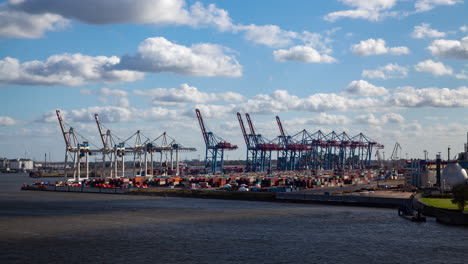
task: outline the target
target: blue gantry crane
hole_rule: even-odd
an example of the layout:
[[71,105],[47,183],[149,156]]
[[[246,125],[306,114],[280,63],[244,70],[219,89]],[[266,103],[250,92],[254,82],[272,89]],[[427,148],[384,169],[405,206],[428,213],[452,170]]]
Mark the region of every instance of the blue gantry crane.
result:
[[205,156],[205,168],[211,167],[211,173],[223,173],[224,165],[224,150],[229,151],[237,149],[237,145],[234,145],[228,142],[217,136],[212,132],[207,130],[204,123],[203,118],[199,109],[195,109],[195,110],[199,123],[205,143],[206,147]]

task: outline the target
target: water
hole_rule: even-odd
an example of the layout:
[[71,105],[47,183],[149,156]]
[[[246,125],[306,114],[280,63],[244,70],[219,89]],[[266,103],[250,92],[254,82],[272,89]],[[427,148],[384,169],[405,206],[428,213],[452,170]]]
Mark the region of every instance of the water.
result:
[[0,173],[0,263],[130,263],[335,263],[466,263],[468,256],[468,228],[448,226],[437,223],[430,217],[426,223],[414,223],[398,217],[396,210],[338,206],[288,204],[259,202],[155,197],[127,196],[104,194],[65,193],[18,191],[22,183],[37,181],[24,175]]

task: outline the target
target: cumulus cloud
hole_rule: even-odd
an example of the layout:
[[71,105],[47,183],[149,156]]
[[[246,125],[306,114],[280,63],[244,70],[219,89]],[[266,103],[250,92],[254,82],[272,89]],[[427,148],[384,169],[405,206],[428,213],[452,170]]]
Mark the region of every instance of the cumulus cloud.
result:
[[148,38],[139,45],[136,56],[124,56],[117,68],[122,69],[156,73],[165,72],[171,72],[185,75],[196,76],[213,76],[238,77],[242,75],[242,67],[233,56],[223,53],[228,50],[220,45],[208,44],[206,43],[193,45],[189,47],[173,43],[162,37],[156,37],[152,38]]
[[267,114],[290,111],[306,111],[310,112],[333,111],[344,111],[360,109],[371,109],[379,104],[379,100],[376,98],[349,98],[349,96],[343,96],[332,93],[328,94],[323,93],[313,94],[307,97],[299,97],[295,95],[291,95],[287,90],[277,90],[270,94],[259,94],[248,100],[236,106],[235,111]]
[[194,109],[188,109],[184,113],[185,116],[190,117],[195,117],[195,113],[194,110],[195,109],[199,109],[203,117],[206,118],[219,119],[228,117],[229,115],[234,113],[235,106],[234,104],[224,105],[212,105],[202,104],[198,104],[196,105],[195,105]]
[[395,47],[387,47],[385,40],[379,38],[378,40],[372,38],[367,40],[362,41],[358,44],[356,44],[351,47],[351,51],[356,55],[362,56],[379,55],[383,54],[400,55],[409,53],[409,49],[403,46]]
[[295,61],[307,63],[332,63],[337,60],[327,54],[321,54],[315,49],[311,47],[307,46],[295,46],[288,49],[282,49],[274,51],[273,54],[276,60],[282,62],[291,61]]
[[399,114],[395,113],[389,113],[382,115],[378,117],[371,113],[370,113],[363,115],[359,115],[355,117],[354,118],[354,122],[374,126],[378,126],[390,123],[395,123],[400,124],[404,122],[405,118]]
[[8,116],[0,116],[0,126],[12,126],[16,124],[17,122],[12,118]]
[[189,24],[197,27],[212,26],[216,28],[221,31],[226,31],[233,30],[234,26],[228,12],[225,10],[217,8],[215,4],[209,4],[206,9],[200,2],[196,2],[196,3],[192,5],[190,9],[190,13]]
[[432,88],[416,89],[413,87],[402,87],[398,89],[393,93],[384,99],[384,105],[410,108],[419,107],[444,107],[448,108],[457,107],[468,107],[468,87],[463,86],[456,89],[440,88]]
[[459,79],[466,79],[464,80],[468,79],[468,71],[464,70],[463,69],[460,73],[456,74],[455,75],[456,78]]
[[378,86],[376,86],[364,80],[355,80],[351,82],[350,82],[346,88],[345,87],[344,92],[355,96],[381,96],[387,94],[388,92],[386,88]]
[[224,53],[227,49],[219,45],[207,44],[199,44],[188,47],[175,44],[163,38],[156,37],[148,39],[141,43],[136,56],[125,56],[121,59],[115,56],[110,57],[102,56],[93,57],[81,54],[64,54],[54,55],[43,61],[31,61],[20,63],[18,59],[7,57],[0,61],[0,83],[9,84],[32,85],[53,85],[76,86],[94,82],[114,83],[119,82],[132,82],[143,79],[145,71],[154,73],[167,72],[196,76],[214,76],[237,77],[242,75],[242,67],[233,56]]
[[458,29],[462,32],[468,32],[468,26],[464,25],[462,26]]
[[[416,89],[412,87],[403,87],[392,90],[388,90],[383,87],[373,85],[361,80],[352,82],[344,90],[344,94],[342,95],[331,93],[319,93],[304,97],[299,97],[290,93],[285,90],[277,90],[269,94],[259,94],[251,98],[236,105],[232,108],[228,107],[222,111],[258,113],[259,114],[271,114],[280,112],[297,111],[313,112],[336,111],[344,112],[360,110],[371,111],[382,111],[383,109],[402,108],[443,107],[448,108],[468,106],[468,87],[460,87],[456,89],[440,88],[432,88]],[[388,122],[392,122],[396,120],[395,116],[388,116]],[[359,95],[359,97],[351,96],[348,94]]]
[[174,0],[170,1],[162,0],[140,0],[136,2],[132,0],[100,1],[90,0],[82,0],[78,2],[73,0],[62,0],[58,2],[54,0],[25,0],[23,1],[10,1],[8,8],[15,10],[19,10],[33,14],[53,13],[69,19],[74,19],[89,24],[118,24],[127,23],[150,24],[162,25],[173,24],[178,25],[201,26],[213,25],[221,29],[226,29],[231,23],[227,11],[215,7],[214,3],[205,8],[201,3],[197,2],[188,9],[184,0]]
[[96,95],[109,96],[124,97],[128,95],[128,94],[126,91],[117,89],[112,89],[105,87],[95,91],[87,89],[82,89],[81,88],[80,93],[87,95]]
[[116,106],[127,108],[130,107],[130,103],[128,99],[129,98],[124,97],[120,97],[116,103]]
[[43,36],[46,31],[58,30],[64,28],[68,23],[68,21],[60,16],[55,14],[46,13],[42,14],[28,14],[24,12],[10,11],[0,8],[0,37],[9,38],[38,38]]
[[[101,121],[106,123],[123,122],[128,122],[133,121],[132,116],[132,110],[124,107],[108,106],[92,106],[86,108],[76,109],[68,111],[66,110],[60,110],[64,120],[68,122],[80,122],[84,123],[89,122],[95,122],[94,114],[98,113]],[[52,123],[57,121],[55,110],[50,110],[52,111],[45,112],[42,116],[38,121],[43,122]]]
[[152,98],[152,103],[156,105],[183,105],[186,103],[203,103],[219,101],[230,102],[237,102],[241,101],[245,98],[240,94],[232,92],[218,93],[208,93],[200,91],[198,88],[190,86],[187,84],[182,84],[177,88],[158,88],[147,90],[135,90],[134,93],[139,95]]
[[384,66],[378,67],[377,69],[373,70],[364,70],[362,71],[362,75],[363,77],[372,78],[389,79],[396,78],[406,78],[408,75],[408,71],[407,67],[399,66],[399,65],[395,63],[396,64],[388,64]]
[[371,113],[367,113],[369,114],[359,115],[353,118],[356,123],[370,125],[377,126],[382,124],[382,121],[375,116],[375,115]]
[[[284,121],[283,124],[287,127],[291,128],[292,127],[299,129],[302,127],[311,125],[314,126],[328,126],[345,125],[350,123],[351,119],[346,116],[342,115],[338,115],[321,112],[317,115],[313,115],[312,117],[308,118],[296,118]],[[267,127],[264,125],[266,129],[277,129],[276,123],[270,126],[272,127]]]
[[372,1],[360,0],[341,0],[342,3],[351,7],[355,9],[351,9],[333,12],[329,13],[323,18],[328,21],[333,22],[341,18],[362,19],[373,21],[377,21],[390,16],[394,16],[398,13],[387,11],[394,7],[397,1],[398,0],[376,0]]
[[119,63],[120,59],[114,56],[110,57],[100,56],[93,57],[77,53],[78,54],[66,54],[54,55],[48,58],[44,61],[31,61],[20,63],[18,59],[7,57],[0,61],[0,83],[8,84],[31,85],[54,85],[77,86],[92,82],[104,82],[108,83],[123,82],[132,82],[143,78],[143,73],[127,70],[117,70],[112,68]]
[[453,40],[446,40],[444,39],[434,40],[431,44],[427,49],[435,56],[442,57],[460,59],[468,59],[468,36],[461,39],[461,41]]
[[417,12],[423,12],[431,10],[437,6],[442,5],[454,5],[458,3],[463,3],[463,1],[461,0],[417,0],[415,4],[414,5]]
[[430,24],[424,23],[423,23],[419,26],[415,26],[413,31],[411,35],[412,35],[413,38],[421,39],[428,38],[436,38],[445,37],[446,35],[446,33],[438,31],[434,29],[430,28]]
[[382,119],[383,123],[402,123],[406,120],[405,119],[402,115],[395,113],[388,113],[384,115],[383,114]]
[[429,72],[436,76],[448,75],[452,75],[453,71],[451,67],[446,66],[441,62],[436,62],[429,59],[424,61],[420,62],[416,65],[415,66],[415,70],[419,72]]
[[218,8],[213,3],[206,6],[197,1],[188,8],[185,0],[141,0],[137,1],[129,0],[102,1],[88,0],[77,1],[73,0],[29,0],[15,1],[11,0],[4,4],[0,13],[0,32],[6,37],[36,38],[42,36],[45,31],[54,30],[70,20],[75,20],[83,23],[96,25],[133,23],[138,24],[149,24],[161,26],[168,25],[185,25],[193,27],[213,27],[221,31],[232,30],[233,26],[231,19],[227,11]]
[[[142,121],[169,120],[177,117],[181,117],[182,110],[173,110],[160,107],[153,107],[146,109],[134,108],[122,105],[120,106],[93,106],[79,109],[67,110],[60,110],[65,121],[71,123],[86,123],[95,122],[94,114],[98,113],[100,120],[104,123],[122,123]],[[43,113],[41,117],[37,120],[40,122],[53,123],[57,122],[57,118],[54,110]]]
[[246,39],[255,43],[260,44],[266,45],[272,47],[278,47],[285,46],[291,43],[293,39],[298,37],[298,33],[284,30],[276,25],[264,25],[260,26],[252,24],[250,25],[240,25],[236,26],[236,30],[243,31],[245,32],[245,37]]

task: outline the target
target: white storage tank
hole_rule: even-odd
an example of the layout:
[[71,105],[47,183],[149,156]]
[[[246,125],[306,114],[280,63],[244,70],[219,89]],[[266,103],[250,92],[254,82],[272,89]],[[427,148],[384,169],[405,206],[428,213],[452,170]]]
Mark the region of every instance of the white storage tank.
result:
[[466,170],[462,168],[459,164],[460,163],[448,163],[442,172],[441,179],[441,188],[446,191],[448,191],[452,190],[453,186],[457,185],[458,184],[463,184],[467,182],[468,176]]

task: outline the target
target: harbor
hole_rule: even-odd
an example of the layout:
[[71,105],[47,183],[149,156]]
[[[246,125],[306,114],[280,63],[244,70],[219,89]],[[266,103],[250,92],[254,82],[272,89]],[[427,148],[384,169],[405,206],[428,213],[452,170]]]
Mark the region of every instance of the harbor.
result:
[[[460,243],[460,234],[466,233],[466,228],[441,225],[429,217],[428,222],[415,224],[399,217],[395,209],[357,207],[351,206],[243,201],[152,196],[69,193],[57,192],[20,191],[18,187],[23,183],[32,184],[36,181],[25,174],[2,174],[0,178],[2,188],[0,208],[1,263],[48,263],[52,257],[57,260],[77,259],[90,262],[107,262],[110,258],[115,264],[157,258],[160,263],[200,262],[204,263],[237,262],[241,257],[251,262],[300,262],[307,259],[312,261],[358,262],[370,259],[391,259],[396,262],[409,262],[416,256],[422,261],[460,263],[467,257],[465,242]],[[410,254],[400,254],[402,245]],[[443,254],[431,254],[435,251],[440,251],[442,246]]]

